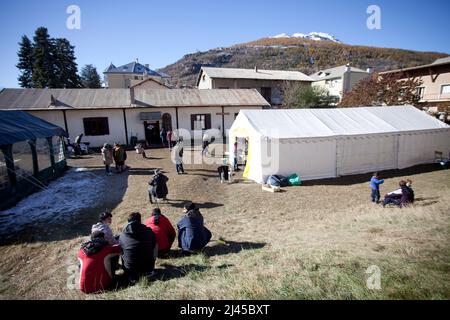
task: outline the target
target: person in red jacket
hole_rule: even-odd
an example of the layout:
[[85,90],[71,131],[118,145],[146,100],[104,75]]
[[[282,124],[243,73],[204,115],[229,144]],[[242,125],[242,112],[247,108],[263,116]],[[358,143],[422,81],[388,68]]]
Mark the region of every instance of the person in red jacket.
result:
[[160,257],[168,254],[173,243],[176,237],[176,233],[174,228],[168,218],[161,214],[161,210],[158,208],[154,208],[152,214],[152,215],[145,223],[147,227],[151,228],[155,235],[158,247],[158,256]]
[[105,240],[103,231],[95,231],[91,236],[91,240],[83,244],[78,253],[78,258],[80,265],[80,279],[79,283],[81,291],[85,293],[92,293],[104,290],[108,288],[112,282],[115,273],[114,266],[118,264],[113,262],[121,255],[121,249],[119,245],[111,245]]

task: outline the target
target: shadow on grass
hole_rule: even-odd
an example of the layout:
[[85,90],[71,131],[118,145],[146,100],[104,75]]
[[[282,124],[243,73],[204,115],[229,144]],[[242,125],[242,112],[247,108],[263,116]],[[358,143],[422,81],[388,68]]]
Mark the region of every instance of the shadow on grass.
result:
[[205,247],[201,252],[207,257],[237,253],[238,253],[244,250],[251,250],[263,248],[267,244],[262,242],[242,242],[226,241],[218,240],[215,245]]
[[[200,209],[209,209],[219,207],[225,205],[220,203],[206,202],[202,203],[198,202],[194,202],[197,208]],[[185,203],[190,202],[190,200],[170,199],[168,199],[168,205],[169,203],[172,207],[179,208],[184,208]]]
[[[373,172],[369,173],[344,176],[340,177],[306,181],[302,182],[302,186],[332,185],[349,185],[358,184],[366,182],[369,182],[372,176]],[[431,172],[442,170],[444,170],[440,164],[425,164],[403,169],[395,169],[391,170],[379,171],[378,172],[383,179],[387,179],[407,176]]]

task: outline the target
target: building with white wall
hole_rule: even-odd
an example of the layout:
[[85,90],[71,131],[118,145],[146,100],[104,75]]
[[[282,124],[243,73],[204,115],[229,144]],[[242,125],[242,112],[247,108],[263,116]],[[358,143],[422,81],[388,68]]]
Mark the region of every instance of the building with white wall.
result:
[[309,76],[315,81],[311,84],[314,86],[318,86],[324,88],[328,91],[330,95],[338,97],[340,102],[345,93],[350,92],[357,83],[363,79],[367,78],[370,74],[370,70],[365,71],[348,65],[345,65],[337,67],[321,70]]
[[159,134],[160,128],[182,131],[194,137],[194,132],[200,132],[200,136],[194,138],[201,139],[201,132],[208,129],[216,129],[221,138],[225,139],[234,120],[241,109],[261,109],[270,105],[255,89],[204,90],[192,89],[147,89],[131,88],[129,89],[3,89],[0,93],[0,109],[7,110],[22,110],[64,128],[72,141],[80,134],[84,134],[83,142],[89,142],[91,146],[97,147],[106,142],[113,143],[130,144],[131,137],[135,137],[139,140],[144,140],[150,145],[160,144]]

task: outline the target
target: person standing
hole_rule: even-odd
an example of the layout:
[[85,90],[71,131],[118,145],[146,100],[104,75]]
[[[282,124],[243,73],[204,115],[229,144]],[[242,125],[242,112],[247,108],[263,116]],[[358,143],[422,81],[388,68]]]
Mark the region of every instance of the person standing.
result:
[[169,149],[173,148],[172,147],[172,140],[173,134],[172,130],[168,130],[167,133],[167,135],[166,136]]
[[239,171],[238,162],[238,146],[237,137],[233,147],[233,165],[234,171]]
[[101,151],[103,162],[105,166],[106,174],[108,175],[112,175],[112,172],[110,167],[113,162],[113,154],[111,145],[110,145],[107,143],[105,143],[102,148]]
[[384,183],[384,179],[380,179],[379,173],[375,172],[372,177],[370,181],[371,191],[371,196],[372,202],[377,203],[379,203],[380,199],[380,195],[379,186]]
[[179,140],[172,150],[172,159],[174,163],[175,161],[176,166],[176,170],[178,174],[185,174],[185,172],[183,166],[183,156],[184,150],[182,141]]
[[116,167],[116,171],[120,173],[124,171],[126,167],[125,164],[125,163],[127,156],[126,152],[119,143],[115,143],[114,145],[113,156],[115,163]]
[[163,148],[165,147],[166,131],[164,128],[165,127],[161,128],[160,133],[160,137]]

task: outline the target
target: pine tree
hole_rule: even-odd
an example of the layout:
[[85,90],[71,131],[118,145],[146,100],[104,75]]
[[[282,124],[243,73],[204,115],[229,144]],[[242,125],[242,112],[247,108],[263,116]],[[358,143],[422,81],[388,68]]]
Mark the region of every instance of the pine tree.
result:
[[20,74],[18,78],[19,83],[21,87],[25,88],[29,88],[33,87],[32,75],[33,71],[33,56],[32,58],[33,51],[33,47],[31,41],[26,35],[22,35],[22,40],[19,44],[20,48],[18,53],[19,61],[16,67],[20,70]]
[[33,59],[33,68],[32,79],[34,88],[47,88],[45,87],[53,88],[57,87],[57,79],[54,71],[54,58],[53,53],[54,51],[52,42],[49,37],[48,30],[44,27],[39,27],[35,32],[32,57]]
[[56,87],[61,88],[77,88],[81,87],[81,83],[80,78],[77,73],[78,72],[76,60],[74,52],[74,48],[67,39],[63,38],[52,39],[53,45],[53,54],[55,63],[54,68],[54,73],[56,76]]
[[95,67],[91,64],[87,64],[82,68],[81,75],[81,80],[83,87],[88,88],[101,88],[101,82],[100,77]]

